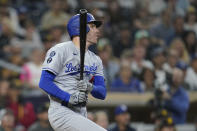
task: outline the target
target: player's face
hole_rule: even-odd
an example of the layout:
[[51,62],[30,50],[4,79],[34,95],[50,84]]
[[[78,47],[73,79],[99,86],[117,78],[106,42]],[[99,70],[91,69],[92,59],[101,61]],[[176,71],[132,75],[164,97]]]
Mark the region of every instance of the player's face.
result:
[[92,44],[95,43],[93,44],[97,43],[100,33],[98,28],[97,28],[95,24],[91,23],[89,24],[88,25],[90,29],[90,30],[87,34],[87,42],[88,42]]

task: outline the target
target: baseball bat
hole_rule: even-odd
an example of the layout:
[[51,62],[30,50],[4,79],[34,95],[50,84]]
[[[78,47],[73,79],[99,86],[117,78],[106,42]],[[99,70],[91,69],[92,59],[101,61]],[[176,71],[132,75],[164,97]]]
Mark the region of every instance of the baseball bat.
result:
[[85,9],[80,9],[79,13],[80,15],[80,80],[83,80],[84,66],[85,53],[86,45],[86,34],[87,18],[87,10]]

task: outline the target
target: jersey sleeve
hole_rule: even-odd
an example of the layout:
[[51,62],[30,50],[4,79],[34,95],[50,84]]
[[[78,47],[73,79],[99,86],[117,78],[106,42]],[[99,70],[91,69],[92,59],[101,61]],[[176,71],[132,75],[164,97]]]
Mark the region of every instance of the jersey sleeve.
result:
[[98,65],[96,73],[96,76],[103,76],[104,78],[103,68],[102,59],[101,61],[100,57],[97,57]]
[[61,70],[63,67],[64,52],[59,48],[57,47],[52,47],[47,53],[44,61],[42,70],[46,70],[51,72],[56,75],[58,75]]

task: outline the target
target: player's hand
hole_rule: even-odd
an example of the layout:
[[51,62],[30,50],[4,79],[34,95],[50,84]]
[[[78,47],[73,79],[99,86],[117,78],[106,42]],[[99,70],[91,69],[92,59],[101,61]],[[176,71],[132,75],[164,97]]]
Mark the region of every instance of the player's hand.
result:
[[80,80],[79,82],[78,80],[77,86],[78,90],[82,92],[88,92],[88,93],[92,91],[93,87],[93,86],[94,85],[89,82],[84,80]]
[[71,95],[69,100],[69,104],[74,105],[76,105],[87,102],[87,96],[88,98],[87,93],[83,92],[79,92],[81,91],[77,92]]

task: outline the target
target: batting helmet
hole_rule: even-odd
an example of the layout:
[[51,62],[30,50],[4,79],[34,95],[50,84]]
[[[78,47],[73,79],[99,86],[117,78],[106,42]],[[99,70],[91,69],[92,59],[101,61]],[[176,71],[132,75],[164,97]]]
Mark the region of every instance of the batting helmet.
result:
[[[77,14],[72,17],[71,18],[68,22],[67,26],[67,30],[69,34],[69,35],[72,39],[73,36],[79,36],[80,32],[79,29],[80,31],[80,14]],[[102,22],[102,21],[95,20],[94,16],[92,14],[88,13],[87,14],[87,24],[90,23],[92,23],[96,25],[96,27],[97,27],[101,26]],[[87,32],[89,32],[89,30],[90,30],[88,26],[87,27]]]

